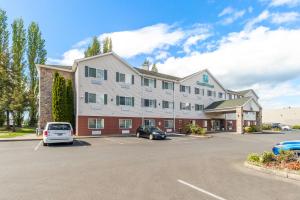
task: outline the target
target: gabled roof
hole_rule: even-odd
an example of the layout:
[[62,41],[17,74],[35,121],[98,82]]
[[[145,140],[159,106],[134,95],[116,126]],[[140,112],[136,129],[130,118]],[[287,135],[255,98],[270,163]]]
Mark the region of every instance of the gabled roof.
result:
[[179,81],[181,78],[165,74],[151,71],[139,68],[135,68],[137,67],[134,68],[140,73],[147,76],[147,75],[150,76],[156,77],[160,78],[165,79],[176,81]]
[[41,67],[51,69],[65,71],[72,72],[72,66],[61,65],[45,64],[37,64],[35,65],[39,68]]
[[237,107],[242,106],[246,103],[252,98],[249,97],[242,97],[244,98],[239,98],[235,99],[227,100],[218,101],[214,102],[205,108],[205,110],[218,110],[230,108],[234,108]]
[[238,93],[244,96],[245,95],[250,92],[253,92],[256,97],[259,98],[258,96],[253,89],[249,89],[245,90],[237,91]]

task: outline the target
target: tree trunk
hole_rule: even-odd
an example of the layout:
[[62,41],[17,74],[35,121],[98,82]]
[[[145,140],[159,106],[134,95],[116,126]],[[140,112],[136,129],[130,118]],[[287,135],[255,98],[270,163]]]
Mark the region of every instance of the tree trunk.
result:
[[6,129],[9,130],[10,130],[10,125],[9,114],[9,110],[6,110]]

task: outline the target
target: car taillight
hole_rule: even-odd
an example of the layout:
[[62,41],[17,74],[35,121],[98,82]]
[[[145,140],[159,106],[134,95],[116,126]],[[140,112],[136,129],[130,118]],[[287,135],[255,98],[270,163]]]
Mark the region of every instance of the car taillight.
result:
[[48,131],[46,130],[44,130],[43,133],[44,136],[48,136]]

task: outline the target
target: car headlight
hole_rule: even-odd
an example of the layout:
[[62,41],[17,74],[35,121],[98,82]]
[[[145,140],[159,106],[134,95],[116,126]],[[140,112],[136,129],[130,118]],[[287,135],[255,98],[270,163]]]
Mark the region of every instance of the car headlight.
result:
[[154,135],[160,134],[157,132],[153,132]]

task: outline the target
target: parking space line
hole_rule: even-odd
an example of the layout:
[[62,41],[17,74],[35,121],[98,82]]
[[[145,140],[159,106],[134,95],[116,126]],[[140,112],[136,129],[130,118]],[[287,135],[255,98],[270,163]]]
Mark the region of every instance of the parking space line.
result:
[[198,187],[195,186],[182,180],[178,179],[177,181],[180,183],[192,188],[198,191],[208,195],[215,198],[219,200],[227,200],[223,198],[207,191]]
[[110,138],[104,138],[105,140],[115,143],[120,144],[124,144],[124,143],[114,140]]
[[39,150],[38,149],[41,145],[43,141],[42,139],[35,147],[34,150],[35,151]]

